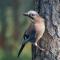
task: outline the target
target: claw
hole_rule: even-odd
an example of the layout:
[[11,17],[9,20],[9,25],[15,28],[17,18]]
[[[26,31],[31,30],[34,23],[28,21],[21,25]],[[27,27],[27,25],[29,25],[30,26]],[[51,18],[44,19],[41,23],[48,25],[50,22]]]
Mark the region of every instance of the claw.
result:
[[36,43],[35,42],[35,46],[39,48],[39,50],[44,51],[45,53],[46,50],[42,48]]

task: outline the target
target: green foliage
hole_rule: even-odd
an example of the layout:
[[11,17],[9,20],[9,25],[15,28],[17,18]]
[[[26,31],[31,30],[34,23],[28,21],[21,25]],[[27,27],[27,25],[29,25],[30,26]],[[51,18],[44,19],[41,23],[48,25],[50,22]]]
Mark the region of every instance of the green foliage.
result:
[[7,51],[6,53],[3,49],[0,49],[0,60],[31,60],[31,49],[30,51],[31,47],[30,44],[27,44],[26,46],[19,57],[18,59],[17,56],[18,53],[16,48],[15,50],[15,52],[13,48],[13,51],[14,53],[10,53],[10,51],[7,55]]

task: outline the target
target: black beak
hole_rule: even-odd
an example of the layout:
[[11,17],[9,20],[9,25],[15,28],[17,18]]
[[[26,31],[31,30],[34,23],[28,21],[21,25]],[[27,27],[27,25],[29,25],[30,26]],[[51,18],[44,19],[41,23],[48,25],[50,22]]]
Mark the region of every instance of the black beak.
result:
[[22,15],[30,17],[32,19],[34,19],[30,14],[26,13],[25,13]]
[[25,16],[30,16],[26,13],[22,14]]

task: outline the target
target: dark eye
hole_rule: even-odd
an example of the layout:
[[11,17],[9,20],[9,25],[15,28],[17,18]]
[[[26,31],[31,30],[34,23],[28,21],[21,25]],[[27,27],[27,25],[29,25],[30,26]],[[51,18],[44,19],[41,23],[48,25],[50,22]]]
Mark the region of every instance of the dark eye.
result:
[[34,14],[30,14],[30,16],[36,16]]

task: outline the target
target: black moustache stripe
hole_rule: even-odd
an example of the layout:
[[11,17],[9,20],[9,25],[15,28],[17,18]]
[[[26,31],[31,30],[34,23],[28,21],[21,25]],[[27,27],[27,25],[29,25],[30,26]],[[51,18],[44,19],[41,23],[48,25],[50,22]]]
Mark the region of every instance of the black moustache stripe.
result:
[[32,19],[35,19],[31,16],[28,16]]

